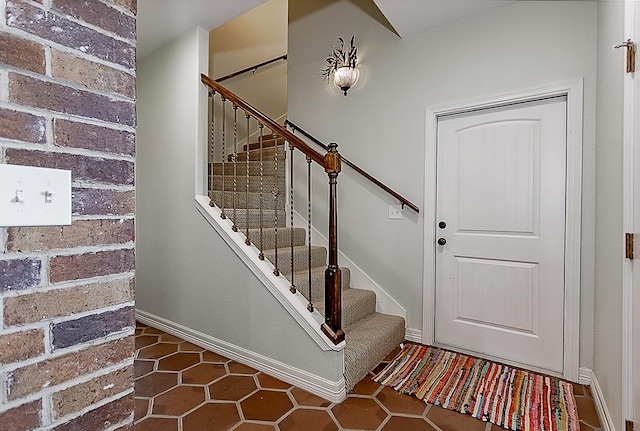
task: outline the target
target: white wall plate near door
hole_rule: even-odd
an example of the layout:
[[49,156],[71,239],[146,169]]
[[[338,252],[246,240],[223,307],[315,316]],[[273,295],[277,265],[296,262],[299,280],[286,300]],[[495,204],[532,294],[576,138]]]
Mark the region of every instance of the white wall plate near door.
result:
[[67,170],[0,164],[0,226],[4,227],[13,226],[38,226],[71,225],[71,171]]

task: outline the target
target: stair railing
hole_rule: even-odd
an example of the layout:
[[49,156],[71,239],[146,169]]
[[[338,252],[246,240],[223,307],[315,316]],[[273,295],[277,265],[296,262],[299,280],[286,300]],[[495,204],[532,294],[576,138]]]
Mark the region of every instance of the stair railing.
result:
[[[278,265],[278,249],[282,242],[278,240],[278,233],[285,223],[285,218],[279,215],[280,190],[278,185],[279,143],[285,142],[290,152],[289,190],[290,194],[290,260],[291,280],[290,291],[295,294],[298,290],[294,282],[295,267],[294,256],[293,195],[293,162],[295,149],[304,155],[307,165],[307,220],[308,242],[307,246],[308,282],[308,311],[314,312],[312,285],[311,202],[311,164],[315,163],[323,168],[328,177],[329,207],[328,221],[329,229],[328,263],[325,273],[325,315],[321,330],[333,343],[338,344],[344,340],[345,335],[341,325],[341,273],[338,263],[337,233],[338,229],[337,204],[337,177],[341,170],[341,158],[335,143],[330,144],[326,153],[322,154],[311,147],[301,139],[232,92],[205,75],[201,75],[201,80],[208,88],[210,117],[209,156],[209,191],[210,205],[220,207],[222,219],[230,217],[224,209],[231,209],[231,220],[233,231],[240,231],[238,225],[245,223],[245,244],[254,245],[259,249],[259,259],[265,260],[264,246],[265,206],[273,206],[274,245],[273,270],[274,276],[281,276],[281,269]],[[273,147],[273,186],[270,193],[265,192],[265,169],[267,165],[263,155]],[[250,208],[251,169],[259,175],[259,202],[257,210]],[[252,123],[258,132],[257,156],[249,152]],[[245,158],[244,191],[239,187],[238,174],[238,163],[241,156]],[[238,153],[238,139],[241,126],[245,135],[247,152]],[[242,191],[245,198],[245,209],[244,220],[240,213],[237,202]],[[252,235],[249,228],[256,216],[259,228],[258,235]],[[244,113],[245,121],[242,126],[238,121],[238,108]],[[220,176],[220,196],[216,195],[215,186]],[[228,175],[232,175],[232,183],[226,183]],[[233,130],[231,138],[227,137],[229,128]],[[227,200],[227,187],[232,196]],[[227,115],[230,105],[232,115]],[[266,199],[271,194],[271,203]],[[257,163],[251,167],[251,160]]]
[[[345,157],[342,157],[342,161],[348,166],[355,170],[359,174],[383,190],[390,195],[397,199],[403,208],[405,205],[417,213],[419,213],[419,207],[371,175],[355,164],[350,161]],[[315,144],[326,150],[328,146],[300,127],[288,119],[284,123],[291,128],[294,133],[297,131]]]

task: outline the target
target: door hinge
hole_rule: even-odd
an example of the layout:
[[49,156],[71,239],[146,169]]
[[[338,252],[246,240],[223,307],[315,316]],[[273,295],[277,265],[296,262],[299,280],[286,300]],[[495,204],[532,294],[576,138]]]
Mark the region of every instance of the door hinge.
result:
[[621,44],[614,46],[614,49],[625,47],[626,49],[626,72],[631,73],[635,72],[635,55],[636,51],[635,44],[631,39],[627,39],[627,41]]
[[629,420],[626,420],[625,423],[625,431],[633,431],[634,429],[634,422]]
[[634,234],[632,233],[626,233],[625,236],[625,258],[630,259],[634,259]]

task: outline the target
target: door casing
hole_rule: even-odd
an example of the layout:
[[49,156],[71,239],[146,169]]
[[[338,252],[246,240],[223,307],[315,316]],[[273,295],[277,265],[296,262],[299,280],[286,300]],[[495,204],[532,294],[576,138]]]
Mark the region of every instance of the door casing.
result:
[[565,256],[564,333],[563,372],[561,377],[577,383],[579,375],[580,297],[580,276],[582,159],[583,78],[575,79],[464,101],[434,106],[427,108],[425,141],[424,253],[425,263],[423,290],[423,315],[422,344],[434,344],[435,292],[435,268],[436,178],[436,162],[438,118],[443,116],[531,101],[550,97],[567,96],[567,150],[565,224]]

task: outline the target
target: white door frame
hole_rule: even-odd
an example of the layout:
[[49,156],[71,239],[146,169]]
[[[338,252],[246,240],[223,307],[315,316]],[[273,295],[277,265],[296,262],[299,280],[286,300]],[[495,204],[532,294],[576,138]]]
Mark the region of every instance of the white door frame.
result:
[[548,97],[567,96],[567,165],[565,255],[564,342],[564,360],[562,377],[573,382],[578,382],[580,321],[580,276],[582,159],[583,78],[574,79],[450,104],[439,105],[427,108],[426,117],[425,151],[424,246],[425,265],[423,291],[423,321],[422,344],[434,344],[435,292],[435,271],[436,177],[437,126],[438,118],[442,116],[530,101]]
[[[636,400],[640,395],[636,391],[636,381],[640,376],[634,375],[634,359],[640,352],[640,347],[633,341],[639,337],[634,335],[634,310],[638,313],[637,306],[638,298],[634,298],[634,260],[626,259],[622,256],[623,260],[622,313],[622,412],[624,420],[640,421],[640,412],[635,411]],[[622,236],[627,232],[633,233],[637,236],[635,220],[640,214],[634,209],[640,205],[635,198],[636,189],[634,182],[634,167],[640,167],[634,158],[640,156],[634,149],[634,139],[638,134],[638,126],[634,123],[635,91],[634,74],[626,73],[624,79],[623,120],[623,229]],[[624,21],[624,39],[630,39],[636,43],[636,37],[640,30],[636,28],[640,23],[636,16],[640,11],[636,6],[636,1],[626,0],[625,4]],[[620,64],[620,73],[624,73],[623,59]],[[635,372],[639,372],[637,365]]]

